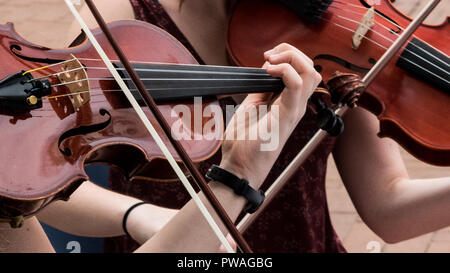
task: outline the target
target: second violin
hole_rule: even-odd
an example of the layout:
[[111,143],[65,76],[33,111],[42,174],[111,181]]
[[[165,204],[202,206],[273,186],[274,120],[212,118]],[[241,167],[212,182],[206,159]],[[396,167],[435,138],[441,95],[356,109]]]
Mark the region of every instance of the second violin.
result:
[[[314,60],[317,69],[322,75],[326,83],[336,71],[365,75],[410,22],[409,18],[399,12],[390,1],[380,1],[380,5],[372,7],[365,1],[352,0],[346,1],[305,1],[297,5],[308,5],[298,10],[309,11],[298,14],[278,1],[266,0],[242,0],[236,5],[228,30],[228,48],[232,59],[237,65],[259,67],[263,62],[262,53],[275,45],[284,42],[294,45]],[[450,26],[447,21],[440,25],[432,26],[422,25],[410,39],[406,46],[377,77],[360,99],[358,104],[374,113],[380,121],[380,136],[387,136],[393,138],[416,157],[429,163],[446,166],[450,165],[450,92],[450,64],[448,43],[450,45]]]

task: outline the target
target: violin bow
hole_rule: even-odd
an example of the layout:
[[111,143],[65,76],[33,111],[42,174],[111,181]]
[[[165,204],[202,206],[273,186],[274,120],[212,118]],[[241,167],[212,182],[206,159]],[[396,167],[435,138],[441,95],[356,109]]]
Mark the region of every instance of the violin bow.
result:
[[[219,202],[194,164],[180,143],[172,137],[170,127],[152,98],[146,90],[145,86],[137,74],[131,66],[129,61],[125,56],[110,32],[104,20],[91,0],[85,0],[86,3],[119,59],[130,76],[140,95],[147,105],[163,130],[175,150],[188,170],[223,223],[226,227],[240,249],[246,253],[252,253],[252,251],[242,235],[237,229],[222,206]],[[233,253],[234,251],[217,224],[197,194],[187,178],[145,114],[123,80],[120,76],[88,27],[74,6],[71,0],[65,0],[67,5],[80,25],[94,47],[119,85],[141,120],[165,156],[171,166],[203,215],[214,232],[229,253]]]
[[[237,227],[240,232],[244,232],[255,220],[258,216],[277,194],[291,177],[306,160],[316,148],[328,135],[328,133],[320,128],[315,134],[273,183],[272,184],[265,194],[266,195],[265,200],[259,209],[254,214],[246,214],[238,224]],[[413,21],[408,26],[404,31],[376,63],[368,73],[363,77],[362,82],[365,85],[363,89],[367,88],[370,84],[396,54],[400,50],[402,46],[415,31],[437,5],[439,4],[440,0],[431,0],[421,11]],[[335,114],[338,115],[343,116],[349,109],[348,105],[342,105],[335,110]]]

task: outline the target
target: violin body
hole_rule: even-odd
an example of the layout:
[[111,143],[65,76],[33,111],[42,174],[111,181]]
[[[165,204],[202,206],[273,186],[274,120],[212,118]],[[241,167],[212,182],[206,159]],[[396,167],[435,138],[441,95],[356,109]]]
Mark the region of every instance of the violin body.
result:
[[[122,169],[127,177],[166,182],[174,181],[176,176],[165,160],[158,147],[122,93],[107,91],[119,89],[115,81],[104,79],[111,78],[108,70],[89,68],[104,66],[103,62],[83,60],[83,58],[99,60],[99,56],[88,40],[75,47],[60,49],[50,49],[30,43],[15,33],[12,23],[0,26],[0,56],[3,64],[0,68],[0,80],[19,71],[25,71],[43,66],[45,60],[63,60],[70,59],[71,54],[77,57],[86,69],[89,80],[90,100],[76,111],[68,95],[46,100],[42,99],[42,108],[23,113],[12,113],[0,108],[0,125],[2,129],[0,152],[1,169],[0,174],[0,219],[7,220],[19,225],[20,220],[35,213],[53,200],[68,199],[71,193],[84,181],[89,179],[84,170],[84,166],[90,164],[104,164],[117,166]],[[109,24],[111,31],[118,41],[126,56],[131,60],[146,62],[197,64],[196,60],[182,44],[166,32],[150,24],[137,21],[120,21]],[[200,140],[179,140],[194,162],[203,160],[215,153],[222,141],[193,130],[191,134],[200,133],[205,137]],[[112,60],[117,59],[102,32],[98,29],[93,32],[107,54]],[[158,107],[170,125],[180,118],[171,116],[171,110],[175,103],[159,103]],[[32,72],[35,78],[60,72],[59,66],[52,66],[46,69]],[[164,141],[169,142],[146,106],[142,108]],[[68,86],[53,87],[52,95],[68,94]],[[216,100],[204,101],[202,107],[219,104]],[[177,102],[186,105],[194,112],[193,101]],[[213,117],[203,118],[203,124],[209,121]],[[214,129],[223,131],[223,127]]]
[[[369,5],[364,1],[351,0],[333,2],[322,15],[322,19],[315,23],[303,20],[285,6],[274,0],[242,0],[236,5],[228,27],[227,47],[232,60],[236,65],[259,67],[263,64],[263,52],[281,43],[288,43],[298,48],[313,60],[325,83],[338,71],[358,74],[362,76],[370,69],[402,31],[396,25],[406,28],[411,20],[395,8],[390,1],[381,1],[375,8],[393,21],[387,20],[375,14],[376,24],[368,31],[357,50],[352,45],[352,36]],[[402,55],[397,54],[366,90],[357,104],[367,109],[377,116],[380,122],[379,137],[389,137],[395,140],[418,159],[432,164],[450,166],[450,97],[448,61],[450,38],[450,27],[448,20],[438,26],[423,25],[416,31],[413,39],[424,43],[432,48],[430,52],[425,52],[414,45],[408,45],[413,54],[403,51]],[[435,82],[429,81],[430,75],[418,69],[406,70],[397,64],[401,61],[408,61],[412,59],[439,76]],[[431,59],[435,64],[431,65],[422,59]],[[430,53],[441,58],[437,61]]]

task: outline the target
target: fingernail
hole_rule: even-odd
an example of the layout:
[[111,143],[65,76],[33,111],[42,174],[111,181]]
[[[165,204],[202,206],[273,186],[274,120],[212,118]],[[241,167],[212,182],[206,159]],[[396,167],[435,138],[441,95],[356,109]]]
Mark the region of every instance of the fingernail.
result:
[[273,50],[272,48],[271,50],[269,50],[265,52],[264,51],[264,55],[266,55],[270,56],[272,54]]
[[278,58],[280,54],[274,54],[269,56],[269,60],[273,61],[274,60]]

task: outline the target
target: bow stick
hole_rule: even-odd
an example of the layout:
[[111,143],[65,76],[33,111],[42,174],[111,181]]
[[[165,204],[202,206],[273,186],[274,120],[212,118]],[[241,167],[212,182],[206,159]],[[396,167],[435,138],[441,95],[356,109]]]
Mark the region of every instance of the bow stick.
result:
[[[159,110],[152,98],[146,90],[145,86],[141,81],[111,34],[104,20],[91,0],[85,0],[86,3],[109,42],[125,68],[146,104],[152,112],[169,140],[196,182],[236,242],[238,247],[244,252],[248,253],[252,252],[242,235],[236,228],[224,209],[214,195],[203,177],[194,165],[192,161],[180,143],[172,138],[170,127]],[[125,94],[127,98],[151,135],[165,156],[171,166],[211,227],[216,235],[229,253],[233,253],[234,251],[209,212],[199,197],[181,169],[137,102],[123,80],[120,76],[88,27],[70,0],[65,0],[67,5],[93,45],[111,73]]]

